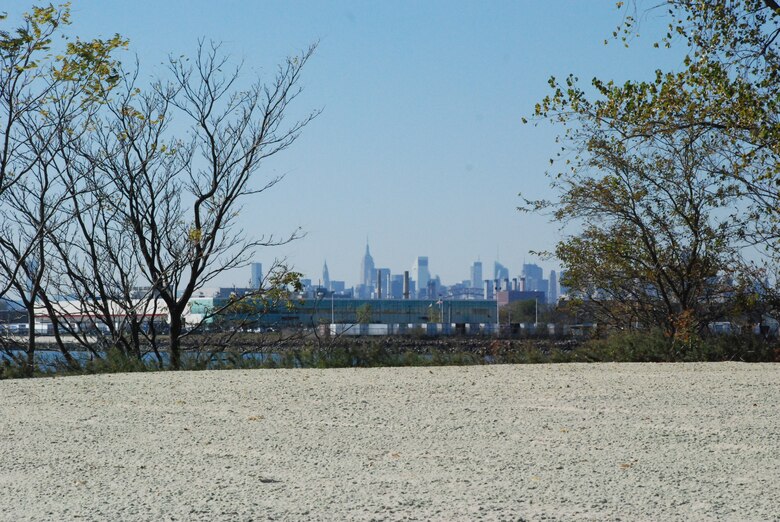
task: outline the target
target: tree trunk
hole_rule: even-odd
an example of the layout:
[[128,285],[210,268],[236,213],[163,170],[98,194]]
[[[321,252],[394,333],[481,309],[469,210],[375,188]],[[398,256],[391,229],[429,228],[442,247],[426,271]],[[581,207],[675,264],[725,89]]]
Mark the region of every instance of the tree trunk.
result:
[[27,307],[28,321],[28,339],[26,353],[26,357],[24,373],[26,377],[31,377],[34,375],[35,367],[35,358],[36,338],[35,325],[34,304],[30,303]]
[[174,370],[179,370],[180,368],[181,335],[183,330],[183,322],[181,313],[178,313],[171,309],[170,320],[170,337],[169,346],[170,368]]

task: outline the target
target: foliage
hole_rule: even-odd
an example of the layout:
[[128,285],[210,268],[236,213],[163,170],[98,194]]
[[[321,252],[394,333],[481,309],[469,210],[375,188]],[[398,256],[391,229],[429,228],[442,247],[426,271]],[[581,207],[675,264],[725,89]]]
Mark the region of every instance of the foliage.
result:
[[734,202],[733,191],[723,186],[717,173],[721,161],[718,135],[707,132],[700,133],[687,129],[655,134],[628,133],[623,126],[606,121],[601,115],[602,105],[610,102],[609,98],[589,102],[583,92],[572,86],[566,95],[558,92],[547,98],[536,114],[576,122],[576,130],[567,130],[566,141],[571,148],[582,152],[568,163],[568,168],[553,179],[553,186],[559,191],[560,200],[553,204],[541,202],[535,208],[551,208],[554,219],[566,225],[576,220],[582,227],[581,233],[567,237],[556,246],[555,254],[564,264],[566,284],[585,299],[600,305],[598,321],[622,327],[630,327],[635,324],[661,327],[670,335],[676,335],[681,316],[687,317],[695,330],[704,326],[719,310],[716,304],[728,288],[721,288],[724,274],[732,273],[737,241],[743,231],[741,219],[723,210]]
[[373,309],[371,305],[366,303],[356,309],[356,319],[359,324],[370,324],[373,319]]
[[[556,221],[582,223],[582,231],[559,242],[555,253],[565,265],[567,282],[587,301],[601,305],[598,320],[627,329],[635,325],[662,328],[668,336],[684,339],[701,330],[708,321],[724,313],[725,297],[743,291],[730,283],[749,271],[741,267],[740,248],[750,244],[761,244],[771,252],[780,252],[770,240],[777,235],[777,186],[780,145],[777,38],[780,13],[772,0],[717,1],[667,1],[671,20],[668,33],[658,41],[668,47],[681,39],[688,50],[682,71],[655,71],[650,80],[616,83],[595,78],[592,82],[596,95],[591,97],[573,76],[561,82],[551,77],[552,93],[535,107],[535,117],[563,125],[564,150],[557,156],[561,169],[552,175],[552,183],[560,195],[560,200],[527,202],[525,209],[551,210]],[[617,33],[627,44],[637,19],[628,15]]]
[[685,344],[670,338],[659,330],[647,332],[634,332],[630,331],[616,332],[606,338],[590,340],[572,353],[576,360],[591,362],[706,362],[729,361],[758,362],[772,362],[777,360],[777,343],[764,340],[752,334],[708,336],[687,340]]
[[[16,28],[6,27],[8,16],[0,16],[0,237],[0,297],[11,292],[26,309],[30,320],[43,309],[52,320],[55,339],[65,358],[70,357],[64,335],[96,357],[117,350],[140,361],[145,350],[151,349],[162,366],[161,343],[166,339],[172,367],[179,367],[186,307],[193,294],[224,271],[247,265],[259,247],[283,244],[300,236],[297,231],[285,237],[247,235],[236,223],[244,201],[274,186],[282,177],[258,178],[261,162],[290,146],[317,110],[294,122],[284,117],[288,107],[300,93],[300,75],[316,46],[286,59],[268,81],[257,80],[239,89],[240,67],[233,69],[218,45],[199,42],[195,58],[170,57],[167,77],[142,84],[138,67],[123,67],[115,53],[128,44],[119,34],[107,39],[69,38],[62,29],[70,23],[69,5],[61,6],[33,7]],[[253,295],[252,306],[287,298],[300,287],[300,275],[279,264],[269,280],[270,285]],[[35,330],[31,325],[26,356],[29,373],[34,371]],[[170,334],[163,337],[149,317],[170,316]],[[249,304],[231,303],[233,315],[247,315]],[[83,329],[68,318],[80,315]],[[71,296],[77,307],[55,296]]]
[[[724,183],[733,183],[751,204],[749,214],[753,226],[745,231],[751,243],[763,245],[774,258],[780,253],[778,242],[778,179],[780,175],[780,99],[778,88],[780,77],[780,8],[775,0],[719,0],[708,2],[689,0],[667,1],[671,19],[667,33],[658,43],[666,46],[677,45],[680,39],[688,52],[681,71],[658,74],[654,83],[632,82],[612,89],[615,94],[612,106],[605,117],[617,120],[630,120],[631,110],[656,113],[656,117],[647,119],[640,130],[647,133],[669,132],[684,127],[715,133],[719,137],[723,160],[719,174]],[[623,31],[630,30],[636,23],[634,17],[628,16]]]
[[124,352],[118,349],[110,349],[101,357],[88,360],[84,365],[82,372],[88,374],[119,373],[125,373],[147,371],[155,369],[154,365],[146,363],[138,358]]
[[500,315],[501,323],[533,323],[537,322],[537,311],[540,323],[546,323],[549,315],[546,304],[532,299],[530,300],[516,301],[508,304],[500,308]]
[[[108,39],[81,40],[69,38],[63,29],[71,22],[68,4],[61,6],[34,7],[22,16],[17,28],[0,28],[0,127],[2,131],[0,142],[0,297],[10,294],[27,312],[29,320],[27,355],[27,372],[34,373],[35,345],[34,311],[37,302],[47,303],[49,296],[59,294],[53,286],[52,266],[58,258],[52,247],[54,235],[78,213],[68,206],[68,194],[74,183],[68,172],[74,146],[89,132],[100,105],[99,100],[117,86],[120,65],[114,54],[128,43],[118,35]],[[68,356],[66,348],[60,343],[64,356]],[[8,18],[2,15],[0,22],[7,23]]]

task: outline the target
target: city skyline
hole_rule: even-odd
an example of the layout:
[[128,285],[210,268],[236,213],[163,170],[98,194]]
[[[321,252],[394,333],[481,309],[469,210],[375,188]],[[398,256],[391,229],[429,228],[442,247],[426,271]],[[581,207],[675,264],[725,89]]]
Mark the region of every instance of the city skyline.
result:
[[[489,288],[487,298],[493,298],[497,283],[500,290],[510,289],[545,292],[547,302],[554,302],[561,293],[558,282],[559,267],[547,269],[524,258],[519,264],[505,261],[507,265],[498,261],[493,261],[492,272],[483,271],[484,262],[479,257],[464,269],[464,277],[451,280],[444,279],[437,272],[429,270],[429,256],[415,256],[410,266],[380,266],[371,253],[371,243],[366,239],[364,255],[354,264],[360,268],[355,279],[332,274],[326,259],[324,260],[319,273],[303,273],[302,280],[308,291],[323,288],[341,295],[365,299],[384,298],[401,298],[404,272],[409,272],[411,298],[451,296],[463,297],[467,293],[474,297],[478,292],[464,292],[464,290],[480,290],[480,296],[486,283]],[[254,261],[251,265],[253,281],[255,272],[262,264]],[[228,286],[239,287],[243,285],[234,283]]]
[[[549,76],[562,78],[572,73],[583,78],[645,78],[656,68],[672,69],[682,62],[678,50],[653,49],[651,39],[636,38],[627,50],[618,42],[604,43],[625,14],[611,2],[566,2],[565,8],[552,10],[545,3],[444,1],[385,3],[303,1],[242,3],[240,8],[217,8],[212,2],[192,1],[184,9],[174,3],[83,0],[73,7],[73,24],[67,32],[85,38],[123,36],[131,42],[122,60],[130,65],[137,54],[141,64],[140,79],[149,80],[163,74],[166,56],[192,56],[199,37],[222,43],[233,64],[245,63],[244,80],[272,74],[280,60],[318,41],[318,50],[302,72],[304,90],[289,110],[290,121],[322,108],[320,116],[302,130],[300,137],[288,150],[264,163],[255,182],[259,188],[273,176],[285,177],[274,189],[246,200],[236,223],[250,236],[283,238],[299,229],[305,237],[280,247],[259,250],[253,257],[268,267],[278,258],[308,276],[319,274],[326,259],[333,280],[353,280],[365,246],[361,238],[369,237],[378,267],[410,268],[415,256],[428,256],[431,271],[445,281],[465,280],[472,261],[482,258],[484,274],[492,273],[494,260],[517,270],[523,259],[534,259],[547,270],[558,268],[553,261],[540,261],[531,251],[553,251],[560,227],[545,216],[519,213],[520,193],[532,199],[553,197],[545,173],[560,146],[554,141],[558,129],[521,123],[549,91]],[[242,268],[220,275],[215,285],[247,284],[246,272]],[[5,7],[11,19],[29,6],[19,3]],[[665,22],[651,17],[642,24],[648,33]]]

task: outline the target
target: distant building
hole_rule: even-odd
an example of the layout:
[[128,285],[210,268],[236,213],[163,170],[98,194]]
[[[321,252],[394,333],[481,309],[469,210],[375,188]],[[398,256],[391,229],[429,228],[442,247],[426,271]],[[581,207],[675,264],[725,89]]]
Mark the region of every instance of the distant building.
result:
[[322,280],[322,284],[325,289],[331,291],[329,272],[327,264],[325,260],[323,267]]
[[472,264],[470,271],[470,280],[472,288],[481,288],[483,280],[482,277],[482,261],[477,261]]
[[389,268],[377,268],[377,276],[381,278],[381,293],[380,291],[380,282],[378,278],[375,286],[376,286],[376,293],[378,297],[380,293],[382,298],[389,298],[390,292],[390,288],[391,272]]
[[427,294],[429,298],[435,298],[443,293],[443,288],[439,277],[438,275],[434,278],[429,279],[428,284],[428,289]]
[[401,274],[391,275],[387,297],[393,299],[403,299],[403,275]]
[[354,289],[354,294],[356,298],[361,299],[370,299],[373,290],[373,286],[368,286],[364,284],[357,284]]
[[428,264],[428,256],[420,256],[415,259],[410,276],[415,282],[420,294],[419,297],[424,297],[423,293],[427,294],[428,283],[430,279],[430,274]]
[[[375,278],[376,278],[374,260],[370,253],[368,243],[367,241],[365,253],[361,262],[361,272],[359,281],[359,285],[362,285],[371,289],[373,289]],[[371,290],[369,290],[370,295]]]
[[522,275],[525,281],[525,291],[535,291],[548,292],[548,284],[543,275],[543,269],[535,264],[523,264]]
[[[295,303],[291,308],[282,303],[277,303],[266,309],[258,310],[258,314],[253,318],[253,324],[259,326],[272,326],[281,328],[317,325],[332,322],[344,324],[349,328],[358,329],[360,311],[370,307],[371,311],[370,323],[375,324],[393,324],[396,332],[403,333],[429,323],[447,323],[446,331],[442,326],[435,330],[442,332],[472,332],[487,331],[484,326],[496,323],[496,312],[495,301],[442,299],[412,300],[378,300],[338,298],[331,301],[325,305],[316,299],[309,299]],[[215,311],[225,306],[226,301],[218,299],[192,299],[187,315],[203,318],[207,317]],[[213,322],[215,318],[209,318],[206,322]]]
[[494,270],[493,279],[496,280],[502,281],[509,278],[509,272],[508,268],[503,265],[500,262],[496,261],[494,263]]
[[558,300],[558,281],[556,272],[551,269],[549,279],[548,302],[551,304],[556,304]]
[[251,273],[250,284],[250,288],[255,289],[259,289],[263,282],[262,265],[263,264],[255,262],[250,264]]
[[536,300],[540,303],[545,303],[545,292],[537,291],[526,291],[502,290],[497,293],[497,298],[499,306],[503,306],[515,302],[519,301]]

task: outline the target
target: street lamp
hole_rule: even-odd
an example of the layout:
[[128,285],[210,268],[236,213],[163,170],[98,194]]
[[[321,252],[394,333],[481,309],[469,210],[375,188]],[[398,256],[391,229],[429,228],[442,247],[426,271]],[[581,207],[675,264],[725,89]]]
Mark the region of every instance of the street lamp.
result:
[[535,297],[535,321],[534,326],[536,330],[538,323],[538,297]]
[[496,303],[496,334],[498,338],[500,335],[500,319],[499,298],[498,293],[500,288],[498,284],[498,280],[495,281],[494,287],[494,291]]

